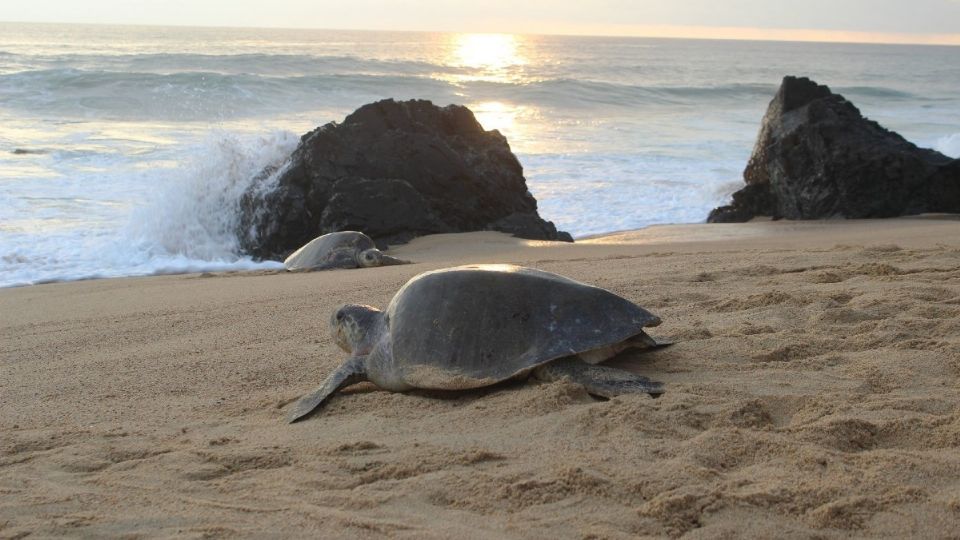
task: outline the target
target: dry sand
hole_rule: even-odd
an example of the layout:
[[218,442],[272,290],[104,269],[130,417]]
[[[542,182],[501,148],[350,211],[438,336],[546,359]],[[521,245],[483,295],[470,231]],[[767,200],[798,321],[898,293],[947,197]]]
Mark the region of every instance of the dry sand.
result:
[[[395,250],[418,265],[312,273],[248,273],[103,280],[0,290],[0,536],[192,537],[629,538],[640,536],[739,537],[957,536],[960,518],[960,222],[950,219],[904,219],[879,222],[833,222],[659,227],[566,245],[522,241],[491,233],[429,237]],[[615,363],[667,383],[667,394],[656,400],[640,394],[598,401],[572,383],[514,383],[461,394],[387,393],[363,383],[340,394],[322,413],[294,426],[283,422],[291,401],[313,388],[345,358],[327,335],[327,316],[340,302],[386,304],[396,289],[418,272],[467,262],[514,262],[560,273],[616,291],[664,318],[655,335],[676,340],[676,346],[648,354],[628,353]]]

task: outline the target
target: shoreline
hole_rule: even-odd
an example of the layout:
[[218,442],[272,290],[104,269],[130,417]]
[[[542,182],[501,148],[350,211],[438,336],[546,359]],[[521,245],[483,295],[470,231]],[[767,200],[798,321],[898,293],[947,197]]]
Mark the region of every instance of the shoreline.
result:
[[[641,228],[607,232],[575,238],[573,245],[613,244],[622,243],[653,245],[695,243],[751,239],[772,240],[778,235],[818,231],[825,231],[835,227],[844,227],[855,230],[870,228],[872,223],[881,223],[892,220],[896,222],[960,221],[960,214],[926,214],[921,215],[879,219],[848,220],[844,219],[828,220],[807,220],[803,221],[756,219],[746,223],[720,224],[695,223],[657,224]],[[114,276],[88,276],[76,278],[43,280],[31,283],[0,286],[0,291],[42,285],[103,280],[128,279],[199,274],[282,273],[284,268],[224,269],[215,268],[241,263],[219,263],[210,261],[210,268],[183,270],[161,270],[152,273]],[[409,245],[422,239],[445,238],[455,238],[464,235],[484,235],[486,231],[468,233],[449,233],[419,237],[406,244],[393,246],[387,250],[387,254],[410,253]],[[568,245],[564,242],[534,241],[503,235],[507,238],[515,238],[530,245],[545,244]],[[283,265],[281,261],[253,261],[249,264],[274,264]],[[194,267],[203,265],[194,263]],[[488,232],[496,235],[502,233]]]

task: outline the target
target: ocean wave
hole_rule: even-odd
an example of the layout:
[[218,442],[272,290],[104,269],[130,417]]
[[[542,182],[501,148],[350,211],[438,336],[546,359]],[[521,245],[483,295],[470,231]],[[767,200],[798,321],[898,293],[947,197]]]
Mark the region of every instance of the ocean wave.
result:
[[885,100],[926,100],[926,98],[912,93],[884,87],[864,86],[851,86],[847,87],[841,87],[831,88],[836,92],[848,98],[881,98]]
[[[193,272],[283,268],[277,262],[255,262],[240,252],[236,233],[239,220],[239,199],[265,167],[281,167],[298,142],[299,136],[290,132],[279,131],[255,136],[213,131],[202,141],[177,148],[181,161],[178,167],[150,169],[138,176],[128,172],[74,174],[75,193],[98,186],[125,195],[124,204],[111,205],[112,212],[98,212],[97,207],[108,203],[100,200],[75,198],[50,204],[44,200],[45,214],[40,217],[35,210],[28,226],[0,228],[0,287],[96,278]],[[21,197],[20,201],[38,207],[36,197]],[[126,217],[116,217],[122,208],[127,208]]]
[[491,100],[530,104],[540,107],[633,107],[641,105],[697,105],[720,102],[766,100],[775,92],[776,86],[764,84],[735,84],[712,86],[643,86],[608,82],[560,78],[522,82],[501,82],[478,80],[448,80],[426,76],[353,74],[270,76],[258,74],[227,74],[212,72],[180,72],[169,74],[116,71],[90,71],[72,68],[29,71],[0,75],[0,106],[20,112],[117,119],[205,120],[254,117],[263,115],[314,110],[320,106],[346,109],[386,97],[431,99],[440,103]]
[[360,75],[324,75],[277,77],[249,74],[228,75],[210,72],[184,72],[168,74],[110,71],[89,71],[68,68],[31,71],[0,75],[0,106],[16,112],[26,111],[42,115],[54,114],[105,119],[220,120],[313,110],[320,105],[328,107],[355,107],[359,102],[372,101],[390,95],[402,98],[424,95],[454,98],[453,88],[446,82],[420,77]]
[[[516,82],[470,80],[472,69],[449,62],[406,59],[366,58],[350,55],[321,55],[278,53],[215,54],[181,53],[20,55],[0,50],[0,74],[31,81],[57,83],[64,79],[85,84],[116,84],[121,76],[139,77],[146,88],[164,76],[163,83],[178,87],[206,88],[211,84],[229,85],[251,91],[275,89],[271,83],[279,82],[297,87],[311,84],[338,83],[369,89],[369,84],[403,87],[432,80],[459,81],[462,87],[490,90],[490,85],[501,98],[504,89],[519,90],[530,97],[561,98],[564,103],[575,97],[597,104],[623,105],[632,100],[642,103],[676,104],[699,99],[705,100],[772,97],[777,88],[777,84],[747,83],[707,86],[640,85],[605,80],[605,72],[617,72],[613,67],[585,66],[574,75],[546,66],[531,69],[525,66],[514,66],[509,74]],[[906,91],[882,86],[851,85],[834,87],[835,91],[853,99],[912,100],[928,102],[931,98]],[[425,84],[425,93],[437,89]]]
[[[156,119],[180,121],[224,120],[311,111],[321,108],[349,110],[365,103],[388,97],[430,99],[442,104],[484,101],[499,101],[533,106],[546,109],[629,108],[648,106],[700,106],[765,103],[777,92],[776,84],[742,83],[696,86],[642,85],[588,79],[554,78],[511,81],[472,80],[435,73],[431,64],[417,65],[416,74],[376,74],[352,73],[278,75],[208,71],[181,71],[169,74],[137,71],[86,70],[73,67],[25,71],[0,75],[0,107],[41,115],[55,114],[69,117],[121,119]],[[927,101],[931,99],[891,88],[868,86],[851,86],[836,89],[853,100],[866,99]],[[273,55],[238,55],[234,60],[239,64],[254,58],[263,64],[284,57]],[[215,55],[191,55],[213,64],[232,57]],[[353,64],[355,59],[344,57],[336,61]],[[157,59],[143,59],[145,63],[155,64]]]
[[260,136],[244,136],[222,132],[211,133],[202,143],[185,150],[183,163],[179,167],[160,172],[153,182],[160,186],[154,199],[134,212],[124,231],[126,243],[137,246],[138,251],[157,257],[182,256],[193,260],[216,261],[232,261],[242,256],[237,237],[241,196],[257,181],[263,170],[274,170],[273,176],[280,174],[283,164],[299,143],[299,136],[291,132],[279,131]]
[[0,61],[20,65],[30,65],[34,71],[76,69],[87,71],[145,73],[163,75],[179,73],[202,72],[227,75],[254,74],[273,76],[296,76],[330,74],[403,75],[426,76],[439,72],[464,72],[463,68],[414,60],[363,58],[350,55],[322,55],[270,53],[223,54],[175,53],[129,54],[86,54],[20,55],[0,50]]
[[591,107],[595,105],[604,105],[618,107],[634,107],[640,105],[699,105],[716,102],[727,102],[733,100],[750,100],[769,99],[777,89],[776,85],[760,84],[733,84],[710,86],[644,86],[609,82],[561,78],[524,83],[510,83],[475,81],[463,84],[473,97],[487,97],[491,99],[513,96],[515,101],[528,101],[534,103],[568,107]]

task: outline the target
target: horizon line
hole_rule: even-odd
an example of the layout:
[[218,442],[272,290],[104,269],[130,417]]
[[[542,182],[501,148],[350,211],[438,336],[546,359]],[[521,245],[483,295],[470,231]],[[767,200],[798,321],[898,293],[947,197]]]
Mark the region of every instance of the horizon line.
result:
[[[857,31],[739,27],[682,26],[672,25],[634,25],[635,32],[602,32],[573,30],[521,32],[478,30],[451,30],[399,29],[269,26],[138,23],[37,21],[0,21],[0,24],[103,26],[162,28],[233,29],[264,30],[299,30],[361,32],[429,33],[438,34],[491,34],[524,36],[606,38],[665,39],[713,41],[736,41],[759,42],[843,44],[859,45],[960,46],[960,34],[924,34],[869,32]],[[713,35],[704,35],[705,31]]]

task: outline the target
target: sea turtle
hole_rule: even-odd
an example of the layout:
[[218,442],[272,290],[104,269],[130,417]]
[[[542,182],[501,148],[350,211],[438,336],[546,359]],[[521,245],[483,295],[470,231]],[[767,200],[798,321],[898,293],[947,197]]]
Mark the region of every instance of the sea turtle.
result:
[[290,271],[299,270],[315,270],[372,267],[401,264],[407,264],[408,262],[383,254],[369,237],[360,232],[352,231],[342,231],[323,235],[314,239],[290,255],[284,262],[285,268]]
[[412,278],[396,293],[385,312],[366,305],[347,304],[334,311],[330,323],[335,343],[351,355],[317,390],[299,400],[288,419],[291,423],[300,420],[322,405],[336,390],[356,382],[369,381],[388,391],[417,389],[459,390],[487,386],[512,378],[531,375],[541,380],[568,378],[583,385],[589,393],[605,397],[628,393],[649,393],[655,397],[663,392],[662,384],[624,370],[595,365],[631,348],[650,349],[670,344],[652,339],[642,328],[661,324],[660,318],[612,292],[545,271],[510,265],[473,265],[430,271]]

